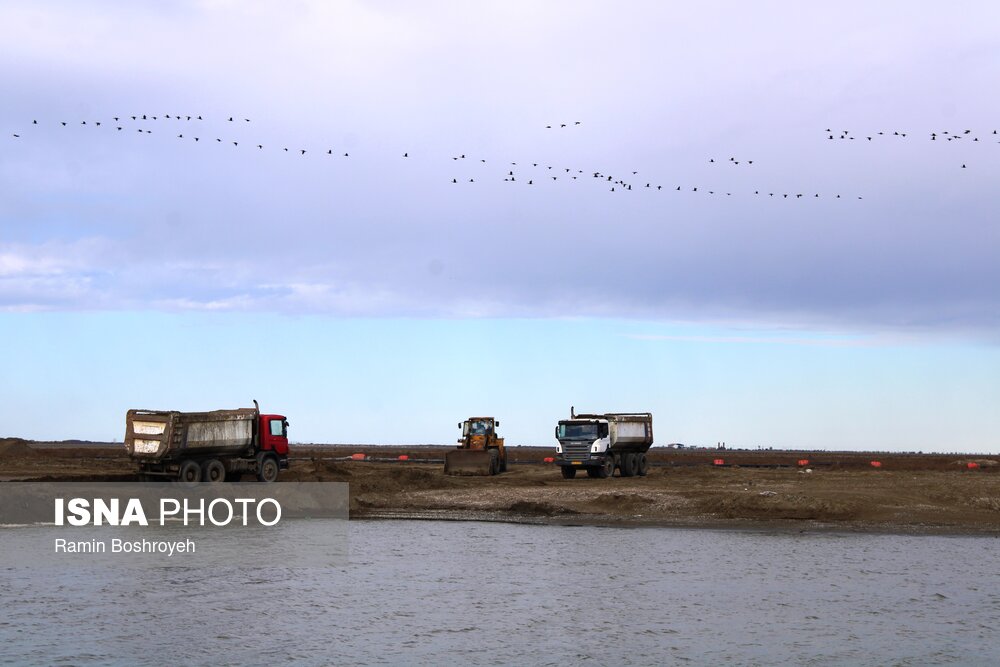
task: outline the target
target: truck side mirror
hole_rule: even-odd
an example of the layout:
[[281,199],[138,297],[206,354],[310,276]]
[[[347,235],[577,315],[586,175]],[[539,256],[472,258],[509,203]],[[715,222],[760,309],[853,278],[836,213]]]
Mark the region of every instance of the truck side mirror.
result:
[[500,427],[500,423],[499,421],[495,421],[495,427]]
[[457,426],[458,428],[462,428],[462,423],[458,423]]

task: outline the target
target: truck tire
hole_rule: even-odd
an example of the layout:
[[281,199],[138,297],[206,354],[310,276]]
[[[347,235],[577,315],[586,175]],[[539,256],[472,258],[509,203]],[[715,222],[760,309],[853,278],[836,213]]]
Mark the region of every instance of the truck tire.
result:
[[577,469],[571,466],[561,466],[561,474],[564,479],[573,479],[576,477]]
[[647,476],[649,466],[647,454],[646,453],[642,453],[638,455],[638,476]]
[[224,465],[219,459],[210,459],[202,463],[202,481],[210,483],[220,483],[225,481],[226,477],[226,470]]
[[194,484],[200,481],[202,477],[202,473],[201,468],[196,461],[188,459],[183,461],[180,465],[178,476],[178,480],[186,484]]
[[631,452],[627,452],[622,455],[620,467],[622,477],[632,477],[637,475],[638,471],[638,459],[636,454]]
[[613,477],[615,466],[614,456],[609,454],[606,457],[602,466],[598,469],[600,478],[604,478]]
[[257,480],[261,482],[270,483],[276,481],[279,473],[279,468],[277,460],[272,456],[266,456],[261,459],[257,475]]

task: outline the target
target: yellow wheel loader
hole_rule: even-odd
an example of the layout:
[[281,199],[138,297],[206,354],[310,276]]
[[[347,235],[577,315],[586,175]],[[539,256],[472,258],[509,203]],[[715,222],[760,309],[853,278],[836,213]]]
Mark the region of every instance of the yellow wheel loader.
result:
[[501,424],[492,417],[472,417],[457,426],[462,429],[462,437],[458,441],[458,448],[449,452],[445,455],[445,475],[493,475],[507,471],[507,456],[503,438],[497,436],[496,429]]

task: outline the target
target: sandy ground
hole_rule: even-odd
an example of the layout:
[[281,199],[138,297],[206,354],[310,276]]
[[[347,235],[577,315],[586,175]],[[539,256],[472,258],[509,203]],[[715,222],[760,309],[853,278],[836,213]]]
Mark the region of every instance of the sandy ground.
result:
[[[336,481],[350,483],[352,518],[462,519],[569,524],[609,524],[809,530],[842,530],[921,533],[1000,534],[1000,468],[995,459],[939,455],[807,454],[792,452],[727,452],[725,467],[711,465],[721,454],[714,452],[658,453],[647,477],[563,480],[557,467],[539,462],[552,451],[541,448],[511,449],[511,471],[494,477],[445,477],[441,463],[395,461],[402,452],[412,459],[433,460],[443,455],[444,448],[341,447],[298,447],[293,450],[290,470],[281,472],[282,481]],[[0,439],[0,480],[74,480],[106,481],[135,479],[133,467],[120,446],[50,445]],[[352,453],[364,451],[372,460],[344,460]],[[812,456],[809,472],[795,463],[804,456]],[[968,470],[967,461],[980,461],[980,469]],[[869,463],[880,459],[884,466],[876,471]]]

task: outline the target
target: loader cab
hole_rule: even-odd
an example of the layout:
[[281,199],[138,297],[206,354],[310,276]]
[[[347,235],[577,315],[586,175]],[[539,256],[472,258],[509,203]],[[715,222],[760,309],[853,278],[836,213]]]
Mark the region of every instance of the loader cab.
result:
[[289,447],[288,442],[288,427],[289,423],[285,417],[280,415],[260,415],[260,425],[261,449],[266,451],[270,450],[280,455],[287,455]]
[[474,436],[484,436],[494,433],[495,427],[499,426],[499,422],[495,422],[492,418],[473,418],[462,423],[458,426],[463,429],[463,437]]

